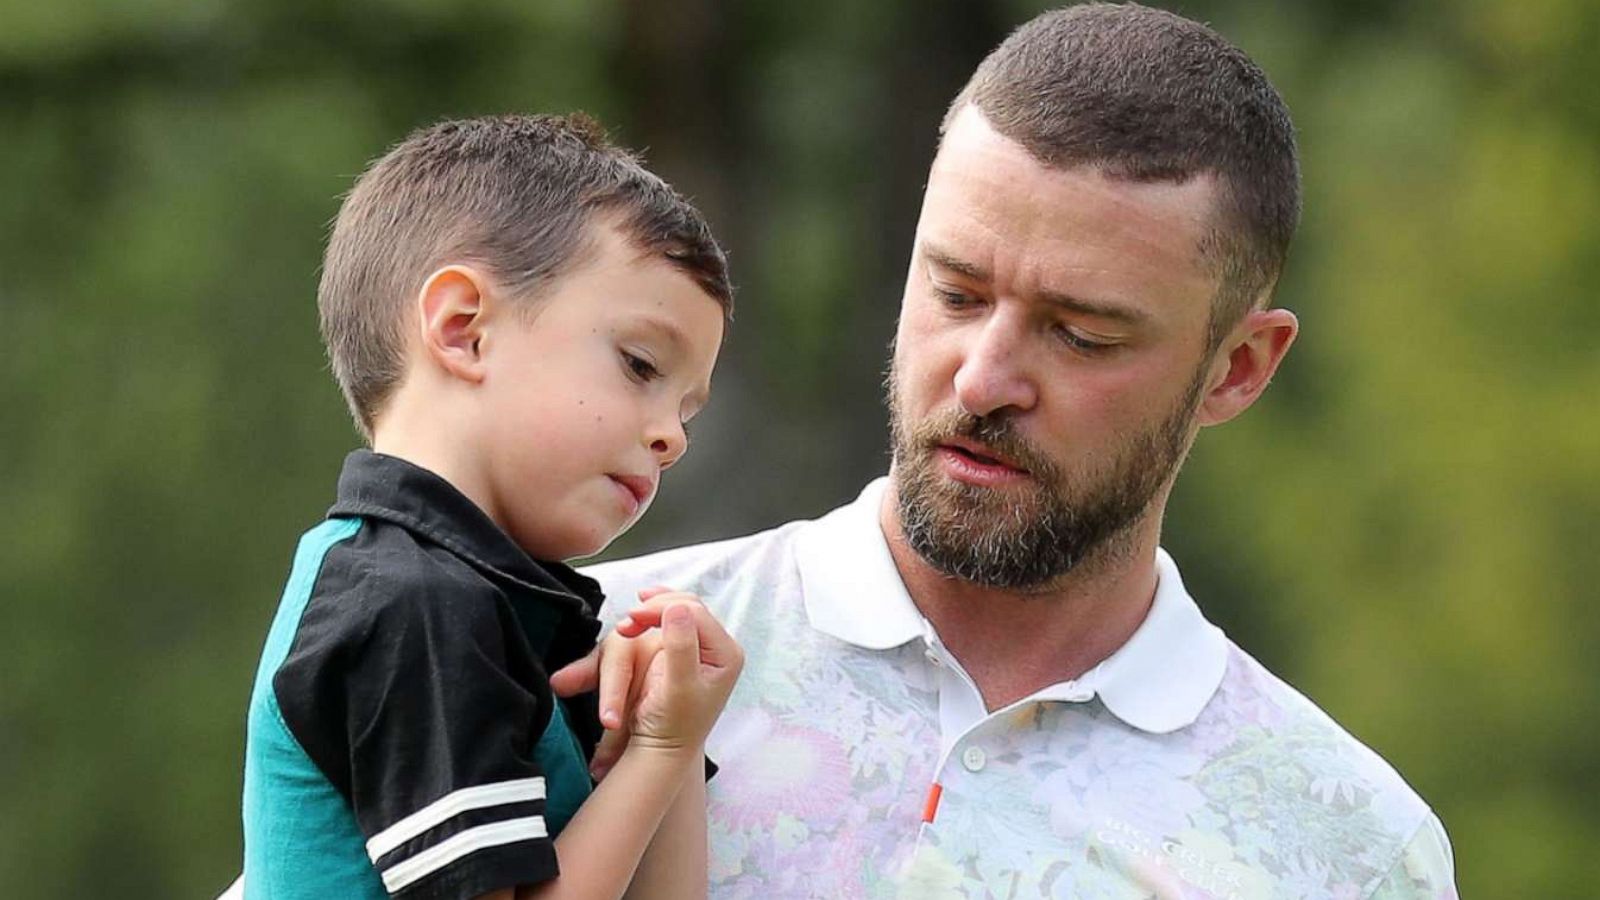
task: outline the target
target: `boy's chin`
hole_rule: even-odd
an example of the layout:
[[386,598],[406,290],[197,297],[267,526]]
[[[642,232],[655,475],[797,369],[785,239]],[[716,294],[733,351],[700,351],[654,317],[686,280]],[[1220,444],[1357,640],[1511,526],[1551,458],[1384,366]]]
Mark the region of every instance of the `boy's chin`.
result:
[[615,534],[604,537],[590,537],[564,542],[559,554],[535,558],[550,559],[565,562],[576,562],[588,559],[603,553],[613,542],[629,529],[625,528]]
[[548,562],[566,562],[584,559],[598,554],[611,544],[615,536],[605,537],[588,534],[551,534],[547,533],[536,535],[511,535],[515,543],[532,558]]

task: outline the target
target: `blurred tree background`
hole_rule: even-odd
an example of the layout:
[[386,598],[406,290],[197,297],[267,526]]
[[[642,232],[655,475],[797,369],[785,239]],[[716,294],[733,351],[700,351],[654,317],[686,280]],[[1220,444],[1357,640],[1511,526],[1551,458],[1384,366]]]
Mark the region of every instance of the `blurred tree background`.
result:
[[[743,532],[829,509],[886,466],[879,385],[926,169],[944,105],[984,53],[1043,3],[936,0],[352,0],[71,0],[52,4],[0,0],[0,404],[0,893],[10,897],[209,895],[237,872],[243,713],[257,655],[297,536],[326,509],[342,454],[358,442],[322,361],[313,300],[323,229],[362,163],[414,127],[449,115],[588,109],[706,208],[729,248],[743,294],[713,403],[653,514],[613,554]],[[1210,22],[1255,55],[1288,99],[1300,131],[1308,203],[1280,301],[1301,313],[1304,332],[1274,390],[1243,420],[1203,436],[1176,497],[1166,539],[1211,617],[1385,756],[1438,808],[1454,839],[1463,894],[1481,897],[1588,897],[1600,872],[1600,603],[1600,302],[1600,5],[1588,0],[1458,0],[1444,4],[1351,0],[1183,0],[1168,7]]]

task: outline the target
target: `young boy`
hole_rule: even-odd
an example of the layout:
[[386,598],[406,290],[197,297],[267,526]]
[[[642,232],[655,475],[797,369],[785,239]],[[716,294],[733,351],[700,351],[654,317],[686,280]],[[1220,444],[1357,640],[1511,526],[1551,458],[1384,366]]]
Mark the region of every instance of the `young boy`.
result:
[[687,444],[684,425],[704,404],[731,299],[725,260],[699,213],[584,118],[510,117],[444,123],[416,132],[372,165],[345,199],[329,240],[318,296],[333,372],[371,446],[347,457],[328,519],[303,537],[261,660],[249,712],[244,801],[246,898],[617,897],[632,883],[650,896],[704,896],[703,742],[742,665],[738,647],[691,596],[655,597],[660,650],[646,660],[628,722],[609,711],[608,725],[633,732],[625,753],[596,788],[585,760],[602,729],[594,706],[553,698],[546,676],[592,649],[598,629],[599,586],[558,561],[596,553],[636,521]]

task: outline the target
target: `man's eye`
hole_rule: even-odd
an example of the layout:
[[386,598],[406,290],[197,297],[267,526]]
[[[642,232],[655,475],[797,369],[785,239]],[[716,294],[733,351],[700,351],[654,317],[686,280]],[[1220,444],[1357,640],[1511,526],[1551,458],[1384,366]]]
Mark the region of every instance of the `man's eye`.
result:
[[1076,350],[1087,353],[1101,352],[1110,349],[1114,344],[1097,341],[1087,338],[1064,326],[1057,326],[1057,333],[1061,340]]
[[975,298],[960,292],[943,288],[935,287],[934,291],[946,307],[953,309],[964,309],[974,305],[978,302]]
[[630,374],[639,381],[651,381],[660,376],[660,371],[652,362],[638,355],[624,350],[622,356]]

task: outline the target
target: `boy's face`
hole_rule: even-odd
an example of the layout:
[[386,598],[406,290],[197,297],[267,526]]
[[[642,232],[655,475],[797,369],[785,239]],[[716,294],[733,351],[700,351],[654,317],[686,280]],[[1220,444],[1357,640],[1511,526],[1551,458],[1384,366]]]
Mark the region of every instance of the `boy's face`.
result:
[[724,309],[685,274],[657,255],[641,253],[610,226],[595,226],[595,250],[581,267],[560,278],[537,303],[531,322],[524,311],[484,336],[483,425],[487,512],[535,558],[557,560],[596,554],[639,519],[654,497],[662,471],[676,461],[688,446],[684,425],[704,406],[724,327]]

